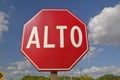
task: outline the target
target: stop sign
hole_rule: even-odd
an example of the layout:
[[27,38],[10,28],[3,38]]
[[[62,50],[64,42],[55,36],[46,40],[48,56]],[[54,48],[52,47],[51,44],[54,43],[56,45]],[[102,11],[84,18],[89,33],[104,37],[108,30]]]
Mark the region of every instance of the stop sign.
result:
[[86,25],[79,19],[68,10],[66,9],[44,9],[39,12],[31,19],[24,25],[22,40],[21,50],[22,52],[29,61],[40,71],[63,71],[70,70],[85,54],[88,50],[89,49],[88,42]]

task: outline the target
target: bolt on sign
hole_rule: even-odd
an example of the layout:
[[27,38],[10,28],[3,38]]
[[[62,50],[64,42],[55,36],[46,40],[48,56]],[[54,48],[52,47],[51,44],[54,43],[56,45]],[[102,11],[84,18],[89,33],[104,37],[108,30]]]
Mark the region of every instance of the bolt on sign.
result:
[[43,9],[40,11],[25,24],[23,28],[23,34],[22,39],[21,50],[22,52],[29,61],[40,71],[68,71],[73,68],[78,61],[85,55],[89,48],[88,41],[87,32],[87,28],[84,22],[73,14],[73,13],[66,9]]

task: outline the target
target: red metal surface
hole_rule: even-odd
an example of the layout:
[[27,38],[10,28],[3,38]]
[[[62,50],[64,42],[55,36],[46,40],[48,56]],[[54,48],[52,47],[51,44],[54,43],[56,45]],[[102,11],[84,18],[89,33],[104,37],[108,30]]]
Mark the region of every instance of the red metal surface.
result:
[[[69,11],[66,9],[44,9],[39,12],[31,19],[24,25],[22,40],[21,50],[22,52],[29,61],[40,71],[64,71],[69,70],[85,55],[89,48],[88,43],[87,32],[87,28],[85,24],[79,19]],[[78,47],[73,46],[72,42],[71,41],[71,36],[70,38],[71,29],[74,27],[72,26],[77,26],[80,28],[82,35],[82,42],[80,46]],[[39,40],[40,48],[36,48],[36,44],[33,44],[29,47],[31,48],[26,48],[28,41],[30,37],[31,31],[32,33],[33,26],[37,26]],[[62,49],[60,46],[60,30],[55,28],[57,27],[55,26],[67,26],[66,30],[65,28],[64,31],[64,46]],[[48,44],[53,44],[56,46],[53,48],[44,48],[45,26],[48,26],[48,36],[47,34],[48,40]],[[74,35],[74,39],[77,44],[79,40],[78,40],[80,36],[79,36],[77,31],[75,31]],[[33,39],[34,41],[34,38]]]

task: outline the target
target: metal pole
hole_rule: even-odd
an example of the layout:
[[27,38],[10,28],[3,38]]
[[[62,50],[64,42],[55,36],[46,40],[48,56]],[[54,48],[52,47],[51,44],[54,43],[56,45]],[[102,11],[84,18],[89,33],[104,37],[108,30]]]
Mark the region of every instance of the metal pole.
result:
[[57,73],[57,71],[51,71],[51,73],[50,80],[58,80]]

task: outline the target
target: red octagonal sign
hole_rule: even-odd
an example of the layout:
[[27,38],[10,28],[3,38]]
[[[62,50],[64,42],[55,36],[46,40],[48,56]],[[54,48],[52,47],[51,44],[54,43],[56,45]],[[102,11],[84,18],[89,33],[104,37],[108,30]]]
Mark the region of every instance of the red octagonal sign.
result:
[[87,33],[86,25],[79,19],[68,10],[66,9],[44,9],[39,12],[31,19],[24,25],[22,40],[21,50],[22,52],[29,61],[40,71],[64,71],[69,70],[85,55],[89,48],[88,44]]

